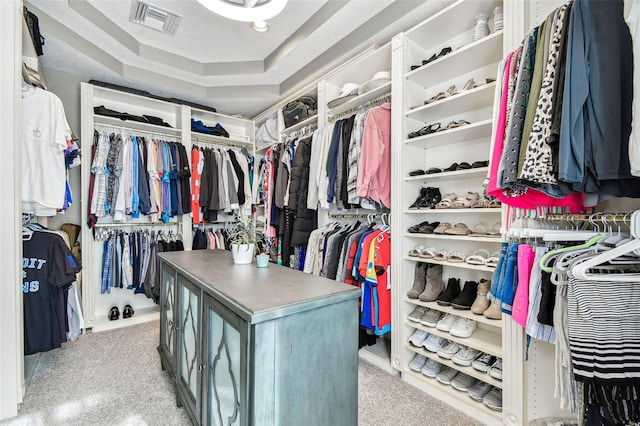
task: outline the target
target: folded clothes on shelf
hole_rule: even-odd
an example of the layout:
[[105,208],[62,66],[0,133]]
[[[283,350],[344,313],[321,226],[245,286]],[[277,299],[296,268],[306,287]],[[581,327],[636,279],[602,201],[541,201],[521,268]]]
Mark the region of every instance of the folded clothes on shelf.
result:
[[217,136],[229,138],[229,134],[223,126],[218,123],[214,126],[209,126],[205,125],[202,121],[191,118],[191,130],[197,132]]

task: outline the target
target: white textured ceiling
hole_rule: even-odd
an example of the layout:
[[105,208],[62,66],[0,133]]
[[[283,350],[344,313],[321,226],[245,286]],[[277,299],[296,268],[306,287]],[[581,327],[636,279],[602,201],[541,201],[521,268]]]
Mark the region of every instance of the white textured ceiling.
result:
[[148,91],[163,96],[176,97],[213,106],[223,112],[255,116],[298,88],[312,81],[372,45],[386,43],[396,34],[408,29],[449,4],[454,0],[290,0],[281,14],[269,20],[270,32],[258,33],[251,30],[248,23],[232,21],[214,14],[195,0],[145,0],[150,4],[161,7],[183,18],[173,37],[128,21],[132,0],[29,0],[25,5],[39,17],[41,31],[46,39],[41,63],[46,67],[79,75],[85,79],[95,79]]

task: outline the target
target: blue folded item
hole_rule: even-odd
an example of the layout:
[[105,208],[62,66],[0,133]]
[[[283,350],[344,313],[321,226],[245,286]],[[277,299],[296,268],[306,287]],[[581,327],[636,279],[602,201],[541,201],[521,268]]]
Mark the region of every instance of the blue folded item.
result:
[[218,123],[213,127],[207,126],[202,123],[202,121],[191,118],[191,130],[202,133],[229,138],[229,133]]

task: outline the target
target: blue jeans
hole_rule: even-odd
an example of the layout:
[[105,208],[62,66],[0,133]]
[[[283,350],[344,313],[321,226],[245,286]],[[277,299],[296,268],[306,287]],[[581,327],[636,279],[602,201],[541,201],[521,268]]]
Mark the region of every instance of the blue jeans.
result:
[[510,243],[507,250],[507,254],[504,269],[504,279],[502,287],[501,304],[501,311],[510,315],[512,311],[512,307],[517,285],[517,261],[518,243]]
[[504,269],[508,243],[503,242],[501,246],[499,261],[495,270],[492,277],[492,283],[491,288],[489,292],[488,297],[490,301],[495,303],[500,304],[500,298],[502,293],[503,271]]

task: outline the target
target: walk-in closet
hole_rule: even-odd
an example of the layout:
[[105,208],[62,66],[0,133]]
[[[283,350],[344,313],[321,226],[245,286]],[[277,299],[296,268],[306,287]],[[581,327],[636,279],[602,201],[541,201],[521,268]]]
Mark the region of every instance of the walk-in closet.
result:
[[0,125],[7,140],[0,161],[2,179],[0,331],[0,424],[389,425],[630,425],[640,423],[637,358],[640,290],[640,170],[639,103],[640,4],[634,0],[432,0],[428,1],[204,0],[98,0],[86,1],[0,0]]

